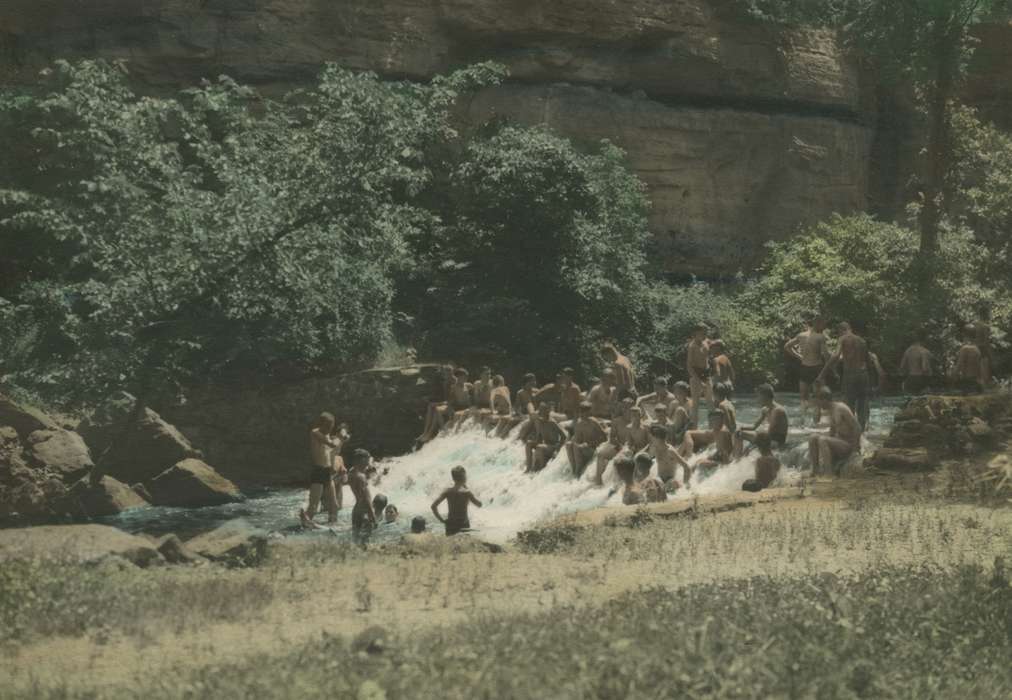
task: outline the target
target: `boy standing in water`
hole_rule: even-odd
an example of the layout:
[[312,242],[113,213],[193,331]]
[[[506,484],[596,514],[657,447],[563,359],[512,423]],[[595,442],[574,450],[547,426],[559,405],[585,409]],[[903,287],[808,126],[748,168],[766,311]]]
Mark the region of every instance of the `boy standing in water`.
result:
[[709,347],[715,382],[726,384],[733,393],[735,374],[732,362],[726,353],[725,345],[722,340],[717,339],[710,342]]
[[358,533],[367,529],[376,528],[377,520],[366,474],[372,458],[366,450],[358,449],[353,452],[352,463],[352,468],[349,478],[349,487],[356,501],[352,511],[352,527],[354,532]]
[[328,523],[336,523],[338,507],[337,496],[334,481],[334,471],[335,455],[339,454],[344,444],[342,437],[332,435],[335,423],[335,417],[327,411],[320,414],[314,423],[310,433],[310,451],[311,459],[309,500],[308,509],[300,510],[300,520],[305,524],[312,521],[317,512],[322,496],[328,512]]
[[[432,504],[431,509],[436,518],[444,524],[446,535],[451,536],[470,529],[468,510],[469,503],[481,508],[482,504],[467,487],[466,480],[466,471],[463,466],[456,466],[451,470],[452,486],[444,490],[441,494]],[[448,517],[444,519],[439,512],[438,507],[444,500],[448,503]]]
[[814,396],[820,385],[819,378],[825,365],[831,356],[828,347],[828,341],[825,334],[826,320],[819,315],[815,315],[806,325],[806,330],[787,342],[784,349],[801,363],[799,375],[799,387],[802,405],[802,423],[806,419],[810,406],[814,406],[814,424],[818,425],[821,420],[821,411]]

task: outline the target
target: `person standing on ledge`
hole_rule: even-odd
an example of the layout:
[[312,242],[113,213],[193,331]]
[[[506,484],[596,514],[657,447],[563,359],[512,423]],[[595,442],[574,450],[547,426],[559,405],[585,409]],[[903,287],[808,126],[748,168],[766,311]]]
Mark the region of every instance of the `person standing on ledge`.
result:
[[843,363],[842,386],[845,402],[860,423],[861,430],[865,430],[869,412],[870,384],[868,346],[864,339],[855,333],[850,323],[842,321],[839,325],[840,336],[838,349],[817,377],[817,383],[825,384],[825,375],[839,362]]
[[[468,507],[470,503],[481,509],[483,503],[477,499],[467,486],[467,475],[464,466],[455,466],[451,471],[453,485],[443,491],[437,499],[431,504],[431,509],[435,517],[444,524],[446,535],[450,536],[470,530],[470,525],[468,513]],[[447,502],[448,508],[447,518],[443,518],[438,509],[443,500]]]
[[700,399],[705,397],[712,407],[713,403],[712,388],[710,381],[711,371],[710,367],[708,347],[706,343],[707,327],[703,324],[698,324],[693,331],[692,337],[687,346],[687,365],[692,401],[692,421],[694,425],[699,425],[699,405]]
[[922,394],[928,387],[933,377],[933,354],[924,346],[924,331],[920,330],[916,335],[914,341],[904,353],[899,366],[900,375],[904,377],[902,388],[905,393],[916,395]]
[[613,343],[609,342],[603,345],[601,353],[604,359],[610,362],[615,375],[615,387],[617,392],[635,389],[635,375],[633,367],[629,358],[621,354]]

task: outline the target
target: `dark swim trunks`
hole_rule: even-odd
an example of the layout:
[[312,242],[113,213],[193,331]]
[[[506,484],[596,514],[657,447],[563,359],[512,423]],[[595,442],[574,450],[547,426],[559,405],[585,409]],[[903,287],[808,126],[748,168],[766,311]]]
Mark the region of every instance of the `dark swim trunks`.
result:
[[758,492],[762,490],[763,486],[761,482],[753,478],[745,481],[742,485],[742,490],[750,492]]
[[330,468],[313,465],[310,470],[310,484],[316,484],[325,485],[333,479],[334,473]]
[[926,375],[908,375],[903,383],[903,389],[905,393],[912,394],[922,394],[929,386],[933,377]]
[[811,385],[815,383],[823,369],[823,365],[808,366],[802,365],[799,372],[799,378],[801,382]]
[[769,432],[769,436],[772,444],[777,447],[782,448],[786,445],[788,435],[786,430],[779,430],[775,432]]
[[353,530],[361,530],[365,529],[369,526],[368,513],[368,508],[363,504],[356,503],[356,504],[353,508],[351,516]]
[[448,519],[445,524],[445,532],[448,537],[470,529],[469,519],[465,518]]

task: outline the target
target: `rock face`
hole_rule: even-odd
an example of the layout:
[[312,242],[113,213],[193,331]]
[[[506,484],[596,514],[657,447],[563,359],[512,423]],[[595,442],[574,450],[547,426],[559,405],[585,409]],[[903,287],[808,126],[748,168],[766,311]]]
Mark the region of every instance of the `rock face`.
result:
[[348,421],[352,434],[351,448],[363,447],[378,456],[402,453],[408,450],[421,429],[428,402],[443,395],[446,368],[439,365],[419,365],[403,368],[379,369],[264,388],[243,385],[199,388],[190,393],[186,405],[158,407],[162,414],[186,433],[225,477],[240,484],[281,485],[305,484],[309,476],[308,431],[311,423],[321,411],[330,411],[341,421]]
[[184,435],[149,408],[145,409],[139,420],[124,429],[124,422],[133,409],[134,397],[124,392],[106,401],[87,419],[80,424],[79,431],[95,456],[101,458],[104,472],[126,483],[144,482],[155,477],[182,460],[201,457]]
[[148,502],[128,486],[109,476],[104,476],[94,485],[89,478],[82,479],[73,485],[67,493],[64,509],[67,513],[88,517],[95,517],[115,515],[127,510],[147,506]]
[[478,61],[495,60],[510,67],[511,82],[483,96],[468,114],[476,120],[495,110],[530,124],[545,124],[579,140],[608,138],[628,151],[630,166],[647,182],[654,208],[651,220],[668,272],[728,275],[754,264],[765,240],[792,234],[798,225],[866,206],[868,155],[874,117],[865,108],[858,73],[830,31],[781,30],[748,21],[730,0],[552,0],[380,0],[341,2],[310,0],[161,0],[155,3],[103,0],[72,7],[57,0],[7,0],[0,9],[0,82],[27,82],[52,59],[91,56],[126,59],[136,80],[153,90],[168,90],[226,73],[275,93],[311,81],[326,61],[398,78],[421,79]]
[[896,416],[893,427],[883,446],[867,461],[871,465],[883,469],[905,471],[922,471],[936,469],[945,460],[979,457],[1008,448],[1008,440],[1012,439],[1012,398],[1007,394],[997,393],[971,396],[922,396],[913,398]]
[[226,504],[242,500],[242,495],[237,486],[200,460],[191,458],[182,461],[157,476],[148,483],[147,488],[154,504],[163,506],[200,507]]
[[62,526],[41,526],[28,528],[0,530],[0,561],[23,558],[44,558],[85,563],[95,562],[108,557],[119,557],[142,567],[162,563],[163,557],[152,544],[145,539],[128,534],[112,527],[101,525],[66,525]]

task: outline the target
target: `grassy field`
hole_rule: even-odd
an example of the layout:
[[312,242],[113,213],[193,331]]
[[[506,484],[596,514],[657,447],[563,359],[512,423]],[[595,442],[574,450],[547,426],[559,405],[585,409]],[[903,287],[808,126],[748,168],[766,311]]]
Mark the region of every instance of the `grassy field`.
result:
[[267,563],[257,569],[181,568],[142,570],[110,564],[91,569],[34,563],[5,568],[0,574],[0,694],[11,697],[341,697],[366,698],[599,697],[998,698],[1012,695],[1012,588],[1012,510],[943,501],[882,478],[863,482],[825,482],[808,498],[767,503],[731,512],[666,519],[647,511],[589,526],[566,520],[541,528],[502,553],[463,550],[439,538],[422,546],[361,550],[336,542],[275,546]]

